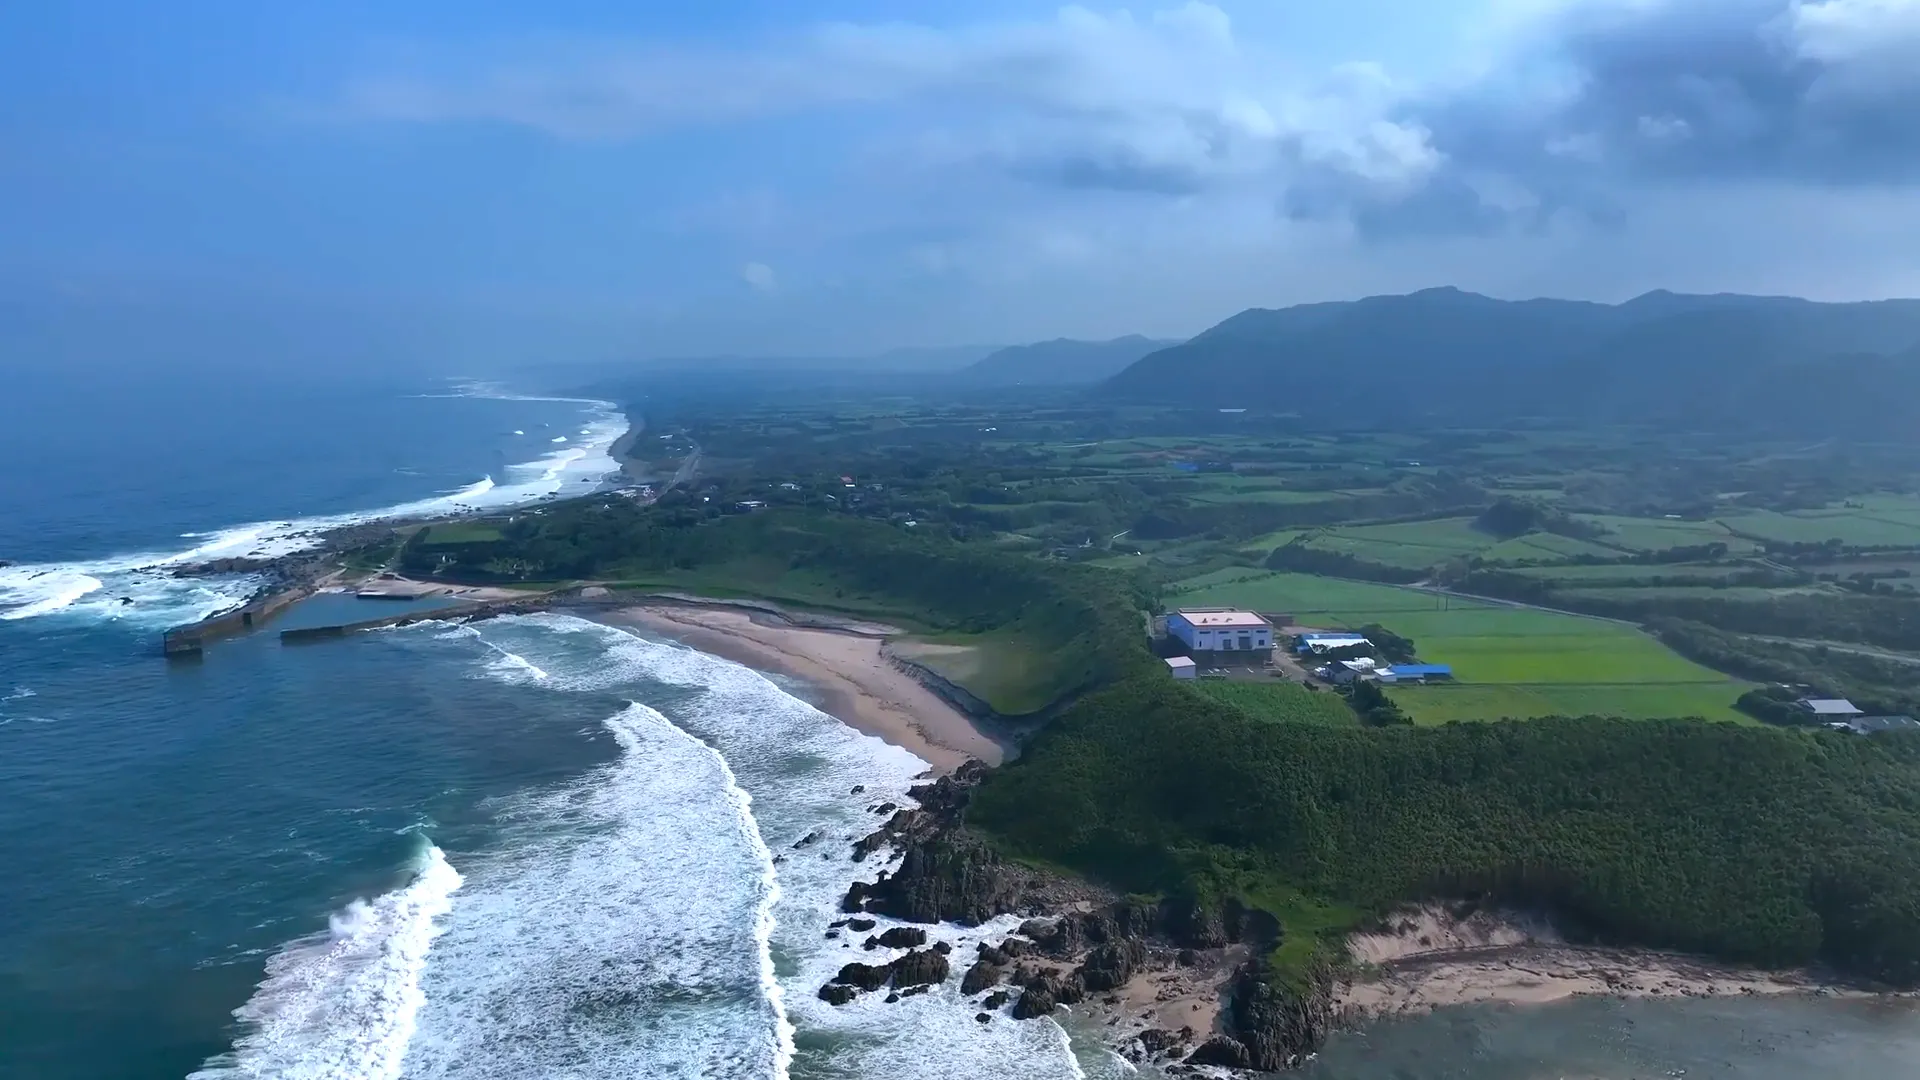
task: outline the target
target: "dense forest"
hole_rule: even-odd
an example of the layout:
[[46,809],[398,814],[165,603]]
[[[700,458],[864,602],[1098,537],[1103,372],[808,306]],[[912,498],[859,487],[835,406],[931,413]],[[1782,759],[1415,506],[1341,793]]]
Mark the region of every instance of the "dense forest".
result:
[[1481,897],[1550,911],[1569,928],[1602,941],[1670,947],[1769,967],[1824,962],[1854,975],[1901,985],[1920,983],[1920,740],[1884,740],[1679,721],[1622,721],[1595,717],[1418,728],[1256,722],[1229,705],[1165,679],[1136,679],[1080,701],[1042,734],[1018,761],[996,772],[977,798],[972,819],[1021,852],[1057,860],[1142,891],[1261,893],[1276,884],[1377,912],[1422,897]]

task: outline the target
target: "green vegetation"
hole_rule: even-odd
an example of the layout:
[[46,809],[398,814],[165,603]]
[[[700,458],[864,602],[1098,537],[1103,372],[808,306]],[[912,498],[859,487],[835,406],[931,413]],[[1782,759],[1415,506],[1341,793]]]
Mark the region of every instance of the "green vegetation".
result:
[[[1472,895],[1551,910],[1601,939],[1682,949],[1770,967],[1825,961],[1844,971],[1907,985],[1920,979],[1920,810],[1910,795],[1920,781],[1920,741],[1812,734],[1680,721],[1568,720],[1429,728],[1371,728],[1251,721],[1241,711],[1169,680],[1138,678],[1082,700],[1040,735],[1020,759],[996,772],[977,795],[971,816],[1014,847],[1141,890],[1306,896],[1377,914],[1415,897]],[[1296,944],[1341,927],[1288,925]]]
[[1354,713],[1343,697],[1334,693],[1313,691],[1295,683],[1277,682],[1269,683],[1208,679],[1195,682],[1195,688],[1207,697],[1236,707],[1255,719],[1271,722],[1352,726],[1357,722]]

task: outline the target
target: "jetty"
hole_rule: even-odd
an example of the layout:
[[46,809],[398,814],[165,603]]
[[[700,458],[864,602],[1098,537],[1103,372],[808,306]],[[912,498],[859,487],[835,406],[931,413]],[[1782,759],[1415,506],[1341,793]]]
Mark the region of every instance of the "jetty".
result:
[[163,636],[163,652],[170,658],[197,658],[209,642],[246,633],[315,592],[315,585],[303,584],[259,597],[237,608],[210,616],[196,622],[168,629]]

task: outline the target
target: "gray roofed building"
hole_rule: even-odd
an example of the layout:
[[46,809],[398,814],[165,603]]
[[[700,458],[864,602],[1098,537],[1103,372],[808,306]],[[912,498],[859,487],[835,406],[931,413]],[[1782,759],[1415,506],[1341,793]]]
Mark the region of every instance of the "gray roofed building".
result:
[[1839,718],[1848,718],[1861,716],[1863,711],[1846,699],[1838,698],[1829,699],[1803,698],[1795,704],[1816,716]]

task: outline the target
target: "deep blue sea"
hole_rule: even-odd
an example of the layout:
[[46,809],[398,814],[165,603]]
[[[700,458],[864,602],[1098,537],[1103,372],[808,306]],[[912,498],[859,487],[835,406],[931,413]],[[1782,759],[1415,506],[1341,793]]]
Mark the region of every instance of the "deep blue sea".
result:
[[[828,1008],[812,992],[847,956],[822,933],[853,870],[843,843],[872,828],[871,803],[902,794],[924,763],[843,726],[807,703],[808,690],[674,644],[563,615],[421,625],[294,648],[267,634],[217,644],[198,663],[162,660],[158,633],[244,597],[254,582],[172,578],[177,563],[296,546],[314,526],[394,513],[506,505],[592,488],[625,421],[606,403],[532,398],[442,381],[38,376],[0,388],[0,561],[0,674],[0,1077],[27,1080],[510,1078],[1058,1078],[1126,1075],[1096,1042],[1048,1023],[978,1025],[952,985],[920,998]],[[1453,1011],[1336,1040],[1309,1075],[1350,1080],[1657,1076],[1668,1062],[1693,1062],[1689,1076],[1910,1076],[1916,1043],[1913,1016],[1834,1003],[1731,1001],[1694,1016],[1670,1006]],[[791,850],[815,829],[830,840]]]

